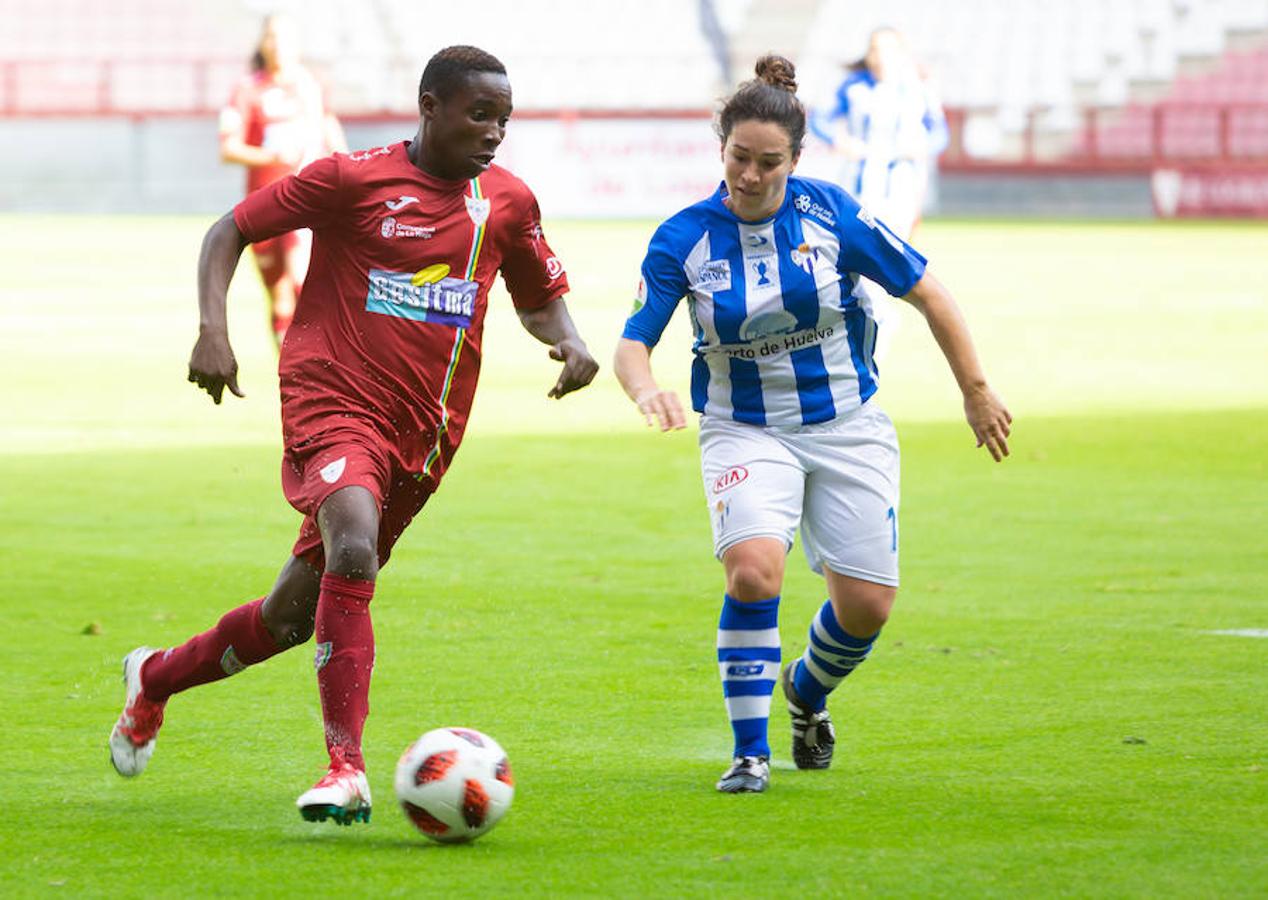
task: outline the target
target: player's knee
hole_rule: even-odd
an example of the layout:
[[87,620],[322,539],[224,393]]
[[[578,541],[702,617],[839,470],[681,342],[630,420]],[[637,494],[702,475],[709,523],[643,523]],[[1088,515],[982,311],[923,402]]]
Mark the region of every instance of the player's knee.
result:
[[768,599],[780,594],[782,575],[781,567],[759,556],[746,556],[728,565],[727,588],[729,595],[742,602],[753,602]]
[[377,541],[369,536],[359,535],[342,535],[333,538],[325,549],[326,559],[326,571],[348,578],[372,580],[376,577],[379,568]]
[[841,626],[850,634],[860,637],[866,637],[877,633],[887,624],[896,595],[895,589],[877,584],[862,585],[854,584],[851,590],[841,592],[833,601],[834,611]]
[[292,647],[304,644],[312,637],[314,630],[314,619],[310,617],[305,620],[281,622],[275,627],[269,630],[280,647]]

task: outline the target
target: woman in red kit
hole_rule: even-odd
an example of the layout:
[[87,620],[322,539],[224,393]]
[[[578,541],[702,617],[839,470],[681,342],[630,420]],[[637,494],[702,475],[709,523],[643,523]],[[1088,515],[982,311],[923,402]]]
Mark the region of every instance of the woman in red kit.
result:
[[[248,193],[295,173],[303,166],[328,153],[347,151],[345,136],[336,118],[326,111],[322,87],[300,61],[298,34],[294,22],[285,16],[273,15],[266,18],[253,60],[253,72],[238,83],[230,101],[220,112],[220,150],[222,160],[246,166]],[[312,233],[305,229],[288,232],[252,245],[256,261],[270,299],[271,325],[279,347],[292,318],[308,266]]]
[[549,395],[557,398],[587,385],[598,371],[562,300],[569,286],[561,264],[543,238],[537,202],[523,181],[491,163],[512,113],[511,89],[499,60],[472,46],[441,50],[427,63],[419,88],[420,126],[414,139],[368,151],[330,156],[249,196],[208,230],[199,261],[200,334],[190,360],[188,377],[220,404],[224,389],[241,397],[225,322],[225,295],[238,258],[245,245],[305,226],[314,232],[311,276],[303,293],[279,363],[284,447],[281,482],[288,501],[306,516],[290,557],[268,595],[230,611],[210,630],[166,651],[138,647],[123,660],[128,700],[110,736],[111,759],[121,775],[138,775],[149,761],[168,697],[182,690],[225,677],[317,636],[316,669],[330,763],[327,774],[297,800],[306,820],[368,821],[371,801],[360,744],[375,650],[369,608],[377,574],[400,535],[439,484],[461,441],[476,386],[487,293],[500,270],[523,325],[564,367]]

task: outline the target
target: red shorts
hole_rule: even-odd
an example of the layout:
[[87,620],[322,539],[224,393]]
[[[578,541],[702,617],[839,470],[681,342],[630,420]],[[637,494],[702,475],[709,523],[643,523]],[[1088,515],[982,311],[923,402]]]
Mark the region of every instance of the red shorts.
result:
[[[306,274],[311,248],[311,231],[305,229],[297,231],[288,232],[273,238],[252,244],[252,248],[261,277],[266,286],[270,289],[286,277],[293,277],[297,287],[301,286]],[[300,254],[295,266],[288,265],[296,252]]]
[[389,447],[372,428],[351,424],[345,418],[336,426],[322,432],[321,438],[284,452],[281,469],[283,491],[289,503],[305,516],[292,553],[322,571],[325,567],[324,550],[316,515],[325,499],[336,491],[349,486],[359,486],[369,490],[378,502],[380,513],[378,551],[380,566],[386,564],[395,543],[432,494],[436,484],[430,479],[420,480],[395,464]]

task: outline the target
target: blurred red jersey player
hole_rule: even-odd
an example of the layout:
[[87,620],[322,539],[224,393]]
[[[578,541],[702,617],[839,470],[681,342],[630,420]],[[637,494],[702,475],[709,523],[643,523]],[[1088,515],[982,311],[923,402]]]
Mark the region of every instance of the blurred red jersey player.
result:
[[564,367],[549,395],[557,398],[587,385],[598,371],[562,300],[569,286],[562,266],[543,237],[536,200],[526,184],[492,163],[511,112],[511,89],[501,62],[481,49],[463,46],[441,50],[426,65],[419,88],[420,124],[414,139],[368,151],[329,156],[250,195],[207,232],[199,263],[200,336],[191,355],[188,376],[219,403],[225,389],[241,397],[224,318],[228,284],[244,246],[304,226],[314,231],[312,275],[300,299],[280,360],[284,494],[305,517],[291,556],[268,595],[227,612],[212,629],[164,652],[138,647],[123,661],[128,700],[110,736],[111,760],[122,775],[139,775],[150,758],[170,695],[227,676],[317,636],[315,663],[330,763],[326,775],[297,801],[304,819],[366,822],[371,806],[361,747],[375,649],[369,609],[377,575],[402,532],[436,489],[463,436],[481,362],[481,338],[489,288],[500,271],[523,325]]
[[[267,16],[252,63],[253,73],[241,79],[220,115],[220,150],[222,160],[246,166],[248,194],[293,173],[327,153],[347,150],[345,136],[336,118],[327,112],[323,88],[300,61],[298,33],[294,21],[283,15]],[[312,232],[302,228],[253,245],[253,252],[270,300],[270,318],[275,339],[280,347],[291,321],[309,263]]]

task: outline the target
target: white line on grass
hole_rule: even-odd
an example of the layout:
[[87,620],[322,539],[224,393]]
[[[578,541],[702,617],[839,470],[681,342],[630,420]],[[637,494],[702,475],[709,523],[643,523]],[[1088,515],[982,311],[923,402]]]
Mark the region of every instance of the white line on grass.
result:
[[1216,635],[1258,638],[1268,638],[1268,629],[1229,629],[1227,630],[1217,630],[1206,632],[1209,634]]

